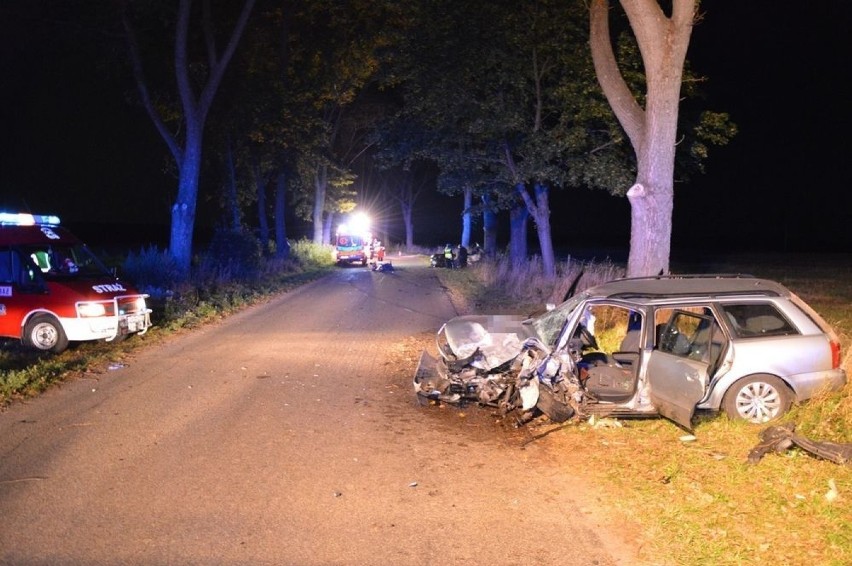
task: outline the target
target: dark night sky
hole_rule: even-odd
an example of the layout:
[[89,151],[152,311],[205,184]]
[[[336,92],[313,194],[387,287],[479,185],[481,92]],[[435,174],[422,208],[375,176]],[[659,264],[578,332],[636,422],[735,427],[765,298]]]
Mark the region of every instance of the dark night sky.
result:
[[707,17],[693,32],[689,57],[694,67],[710,78],[708,89],[714,109],[729,111],[741,130],[735,141],[711,157],[707,176],[676,192],[675,211],[676,231],[705,229],[710,240],[719,228],[714,225],[717,220],[725,226],[721,229],[744,240],[750,238],[759,246],[784,251],[852,251],[852,170],[849,166],[850,136],[852,129],[851,91],[852,69],[848,61],[852,48],[852,4],[841,0],[829,0],[802,4],[785,1],[751,0],[740,2],[702,2]]
[[[694,30],[688,57],[695,71],[708,77],[708,108],[729,112],[741,131],[729,146],[712,152],[707,175],[676,189],[673,248],[706,248],[852,252],[852,172],[848,164],[852,113],[850,109],[852,2],[827,0],[805,4],[786,0],[749,0],[732,2],[702,2],[704,19]],[[30,19],[39,0],[4,0],[0,8],[0,208],[56,213],[69,222],[115,222],[167,225],[169,196],[175,181],[162,172],[167,158],[165,147],[142,111],[125,104],[124,94],[133,84],[117,82],[117,75],[90,63],[98,42],[92,37],[74,39],[73,34],[56,36],[42,16]],[[581,190],[575,195],[561,195],[553,215],[559,224],[578,227],[564,237],[575,240],[581,228],[591,240],[626,247],[629,230],[629,209],[626,201]]]

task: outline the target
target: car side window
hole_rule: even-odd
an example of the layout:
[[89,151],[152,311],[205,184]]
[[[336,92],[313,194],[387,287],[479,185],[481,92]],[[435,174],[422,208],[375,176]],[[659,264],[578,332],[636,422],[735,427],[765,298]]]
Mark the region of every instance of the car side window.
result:
[[642,324],[642,315],[638,312],[621,305],[605,304],[592,304],[586,306],[581,316],[579,324],[574,333],[574,339],[576,343],[582,343],[584,348],[588,351],[596,351],[608,356],[618,352],[639,352],[641,345],[640,341]]
[[44,292],[44,279],[41,271],[33,262],[29,254],[16,249],[11,249],[8,253],[8,258],[3,260],[4,262],[8,261],[10,272],[6,275],[8,278],[8,282],[15,284],[22,293]]
[[721,306],[735,336],[742,338],[791,335],[798,333],[797,329],[783,316],[772,303],[748,303],[744,304],[726,304]]
[[675,309],[667,323],[662,323],[657,326],[656,346],[659,351],[694,360],[713,363],[716,356],[713,339],[714,335],[718,333],[718,325],[711,313],[703,314]]

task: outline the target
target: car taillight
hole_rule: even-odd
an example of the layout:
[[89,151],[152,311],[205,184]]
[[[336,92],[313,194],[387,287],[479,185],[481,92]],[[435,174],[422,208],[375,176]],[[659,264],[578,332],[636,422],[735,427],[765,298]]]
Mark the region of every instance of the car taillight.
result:
[[837,370],[840,366],[841,360],[841,349],[839,341],[832,341],[830,342],[832,354],[832,368]]

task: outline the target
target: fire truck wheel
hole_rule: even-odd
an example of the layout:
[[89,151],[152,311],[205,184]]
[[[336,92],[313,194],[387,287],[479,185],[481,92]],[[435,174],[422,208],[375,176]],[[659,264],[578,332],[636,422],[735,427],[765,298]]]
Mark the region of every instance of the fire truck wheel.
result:
[[59,322],[52,316],[45,314],[33,316],[27,324],[23,337],[25,345],[44,351],[55,353],[59,353],[65,350],[68,345],[68,340]]

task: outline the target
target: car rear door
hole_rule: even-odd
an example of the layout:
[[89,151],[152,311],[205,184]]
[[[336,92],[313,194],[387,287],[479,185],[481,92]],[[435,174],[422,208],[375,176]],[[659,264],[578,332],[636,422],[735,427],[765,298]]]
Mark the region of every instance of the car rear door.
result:
[[704,397],[709,380],[708,373],[709,365],[706,354],[710,349],[712,329],[714,320],[712,316],[707,316],[687,311],[675,310],[667,322],[658,326],[654,347],[649,357],[646,371],[650,399],[660,414],[687,429],[692,430],[691,423],[696,404]]

